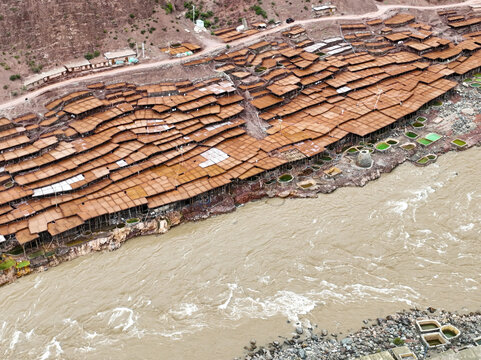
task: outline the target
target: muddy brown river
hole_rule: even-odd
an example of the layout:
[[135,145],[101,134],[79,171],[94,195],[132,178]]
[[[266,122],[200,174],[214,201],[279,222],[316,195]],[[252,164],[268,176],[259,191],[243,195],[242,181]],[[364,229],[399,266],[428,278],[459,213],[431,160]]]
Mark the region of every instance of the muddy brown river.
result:
[[0,289],[0,357],[8,359],[230,359],[243,353],[242,349],[253,337],[260,343],[278,339],[278,335],[289,336],[293,330],[292,321],[307,319],[332,333],[361,328],[363,319],[380,317],[396,311],[417,306],[469,311],[480,309],[481,219],[481,148],[476,148],[463,152],[443,155],[436,163],[425,168],[405,164],[362,188],[344,188],[318,198],[297,200],[268,199],[242,206],[234,213],[195,223],[183,224],[164,235],[139,238],[129,241],[120,250],[85,256],[43,273],[31,275]]

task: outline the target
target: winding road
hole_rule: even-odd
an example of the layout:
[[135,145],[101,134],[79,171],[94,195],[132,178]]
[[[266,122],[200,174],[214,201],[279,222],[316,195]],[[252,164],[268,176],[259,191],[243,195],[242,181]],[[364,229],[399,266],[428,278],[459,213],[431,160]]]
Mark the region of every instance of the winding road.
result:
[[[88,81],[93,80],[98,81],[103,78],[115,75],[138,72],[176,65],[211,55],[218,51],[225,49],[226,44],[219,42],[205,39],[204,49],[187,59],[183,58],[166,59],[152,62],[119,68],[69,79],[48,85],[28,93],[26,96],[31,100],[47,92],[55,90],[60,90],[70,85],[77,84],[82,81]],[[460,6],[481,5],[481,0],[469,0],[463,2],[445,5],[423,6],[397,5],[388,5],[376,4],[379,10],[363,14],[335,16],[300,20],[296,21],[294,25],[304,25],[342,20],[357,21],[366,18],[374,18],[379,17],[391,10],[404,9],[431,10],[455,8]],[[264,36],[279,32],[293,26],[292,24],[284,24],[235,41],[229,44],[232,48],[241,45],[245,46],[255,42]],[[19,97],[0,104],[0,111],[5,111],[14,107],[25,103],[25,96]]]

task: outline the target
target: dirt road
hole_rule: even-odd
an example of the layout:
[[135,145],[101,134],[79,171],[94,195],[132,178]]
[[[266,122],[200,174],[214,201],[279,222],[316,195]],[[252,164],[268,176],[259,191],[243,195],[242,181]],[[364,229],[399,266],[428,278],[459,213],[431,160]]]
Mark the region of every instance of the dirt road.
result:
[[[168,59],[147,63],[123,67],[70,79],[55,83],[38,89],[18,98],[8,101],[0,105],[0,111],[4,111],[24,103],[26,97],[30,100],[35,98],[49,91],[58,90],[83,81],[101,81],[103,78],[115,75],[138,72],[176,65],[210,55],[218,51],[224,50],[226,44],[214,41],[210,39],[204,43],[204,49],[188,59],[183,58]],[[481,5],[481,0],[468,0],[468,1],[452,4],[445,5],[427,6],[391,5],[385,5],[377,4],[378,11],[363,14],[353,15],[336,16],[321,18],[316,18],[296,21],[293,25],[304,25],[341,20],[358,21],[365,18],[373,18],[381,16],[390,10],[403,9],[432,10],[452,8],[477,4]],[[245,46],[255,42],[263,37],[286,29],[292,26],[292,24],[284,24],[258,33],[244,39],[240,39],[231,43],[230,46],[235,47],[241,45]],[[199,40],[203,40],[201,36]]]

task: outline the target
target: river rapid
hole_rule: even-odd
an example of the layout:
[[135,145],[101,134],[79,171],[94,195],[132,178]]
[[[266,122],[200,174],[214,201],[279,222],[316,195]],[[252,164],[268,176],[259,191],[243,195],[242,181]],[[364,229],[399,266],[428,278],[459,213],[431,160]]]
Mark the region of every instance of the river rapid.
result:
[[435,164],[422,168],[405,164],[362,188],[343,188],[315,199],[266,199],[243,206],[234,213],[176,227],[164,235],[131,239],[117,251],[92,254],[61,265],[46,272],[32,275],[0,288],[0,356],[5,359],[227,359],[242,355],[244,346],[254,337],[260,343],[277,340],[279,335],[290,336],[295,320],[308,321],[336,333],[361,328],[363,319],[380,317],[405,308],[430,306],[449,310],[472,311],[481,309],[481,186],[481,148],[475,148],[467,151],[442,155]]

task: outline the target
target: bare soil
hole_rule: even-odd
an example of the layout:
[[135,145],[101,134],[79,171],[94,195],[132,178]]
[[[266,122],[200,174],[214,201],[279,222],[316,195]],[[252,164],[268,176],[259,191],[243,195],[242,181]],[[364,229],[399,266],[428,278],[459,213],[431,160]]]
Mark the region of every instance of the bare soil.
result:
[[[186,8],[183,0],[174,0],[172,13],[166,14],[166,0],[135,0],[89,1],[73,2],[66,0],[41,1],[37,0],[2,0],[0,4],[0,93],[0,103],[15,97],[28,97],[27,92],[22,86],[23,80],[37,71],[58,66],[66,61],[82,58],[85,54],[97,51],[101,53],[145,44],[145,58],[141,58],[141,62],[157,61],[168,58],[158,49],[171,43],[187,41],[206,47],[219,44],[219,40],[208,32],[197,34],[193,31],[195,26],[186,16]],[[320,2],[313,0],[240,0],[202,1],[194,0],[197,10],[206,13],[211,10],[212,14],[209,18],[213,29],[240,25],[240,19],[244,17],[250,22],[276,20],[283,21],[289,17],[299,20],[312,19],[314,15],[310,7]],[[399,4],[420,6],[459,3],[459,0],[331,0],[332,4],[338,7],[337,15],[362,14],[376,11],[378,5],[394,5]],[[336,34],[337,29],[327,26],[317,27],[313,24],[309,29],[311,37],[316,39]],[[265,11],[265,18],[255,12],[254,6],[258,6]],[[17,74],[22,78],[11,81],[10,77]]]

